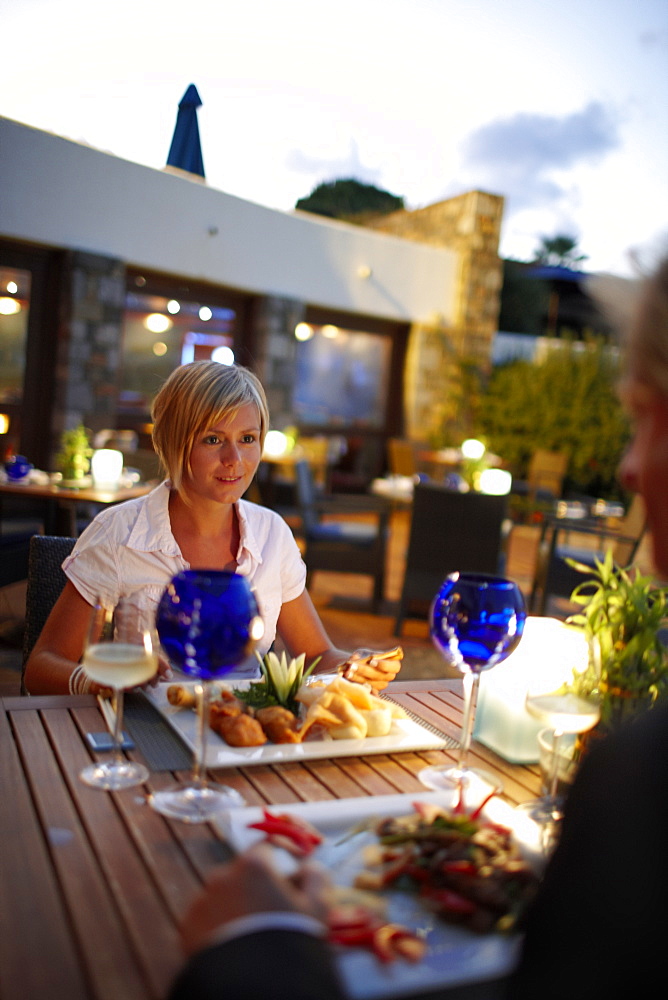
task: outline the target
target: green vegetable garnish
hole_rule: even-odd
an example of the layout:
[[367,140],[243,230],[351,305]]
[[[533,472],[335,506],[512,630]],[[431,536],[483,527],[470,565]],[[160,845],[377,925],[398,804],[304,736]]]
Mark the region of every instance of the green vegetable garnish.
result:
[[288,661],[284,651],[279,658],[275,652],[268,652],[263,658],[256,652],[264,680],[251,684],[247,690],[234,692],[239,699],[256,708],[280,705],[295,713],[300,708],[295,696],[302,684],[312,672],[321,658],[316,658],[304,672],[305,654]]

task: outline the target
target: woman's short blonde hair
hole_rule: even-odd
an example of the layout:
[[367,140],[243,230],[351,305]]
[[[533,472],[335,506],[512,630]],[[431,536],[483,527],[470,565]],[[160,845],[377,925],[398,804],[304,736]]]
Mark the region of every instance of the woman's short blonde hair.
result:
[[177,368],[167,379],[154,399],[152,409],[153,429],[152,433],[153,443],[164,470],[176,490],[180,490],[184,477],[190,470],[190,458],[194,442],[199,434],[222,419],[234,418],[241,408],[250,403],[257,405],[260,424],[260,444],[263,445],[269,425],[269,414],[265,392],[258,378],[247,368],[236,365],[229,366],[215,361],[196,361]]

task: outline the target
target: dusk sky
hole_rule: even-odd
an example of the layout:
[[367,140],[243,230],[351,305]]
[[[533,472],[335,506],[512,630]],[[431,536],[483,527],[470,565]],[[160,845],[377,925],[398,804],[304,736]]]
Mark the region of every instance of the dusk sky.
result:
[[504,0],[341,0],[327,4],[303,0],[219,0],[121,0],[105,6],[79,0],[0,0],[4,41],[0,72],[0,114],[157,169],[165,165],[179,102],[189,83],[195,83],[202,100],[199,122],[207,184],[233,195],[288,212],[320,182],[351,176],[403,196],[408,208],[420,207],[477,187],[506,197],[501,255],[529,260],[543,236],[565,233],[578,239],[586,269],[632,274],[631,252],[650,259],[668,246],[668,4],[663,0]]

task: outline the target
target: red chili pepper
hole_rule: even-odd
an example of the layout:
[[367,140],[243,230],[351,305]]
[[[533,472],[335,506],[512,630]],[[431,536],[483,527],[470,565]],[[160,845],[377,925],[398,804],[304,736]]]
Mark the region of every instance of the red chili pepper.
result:
[[446,873],[451,873],[473,875],[477,874],[477,868],[472,862],[463,859],[461,860],[456,860],[444,861],[441,867],[442,871]]
[[266,833],[269,838],[273,836],[285,837],[305,856],[311,853],[322,841],[322,837],[301,824],[290,816],[284,814],[277,816],[263,809],[264,820],[249,824],[249,828],[256,829]]
[[374,913],[367,913],[365,917],[363,911],[351,917],[348,924],[344,915],[330,916],[329,940],[332,943],[348,947],[362,947],[370,949],[378,960],[386,965],[401,957],[413,962],[422,958],[426,949],[426,944],[401,925],[380,923]]
[[488,802],[494,797],[498,794],[497,789],[493,789],[483,800],[473,813],[471,813],[471,819],[474,820],[478,819],[482,811]]

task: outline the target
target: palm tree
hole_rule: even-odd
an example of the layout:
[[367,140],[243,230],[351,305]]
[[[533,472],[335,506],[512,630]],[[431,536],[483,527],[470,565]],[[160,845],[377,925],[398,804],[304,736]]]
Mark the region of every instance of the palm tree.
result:
[[587,255],[577,253],[577,239],[564,234],[560,234],[552,237],[541,236],[541,242],[536,252],[535,263],[545,265],[572,268],[579,263],[587,259]]

